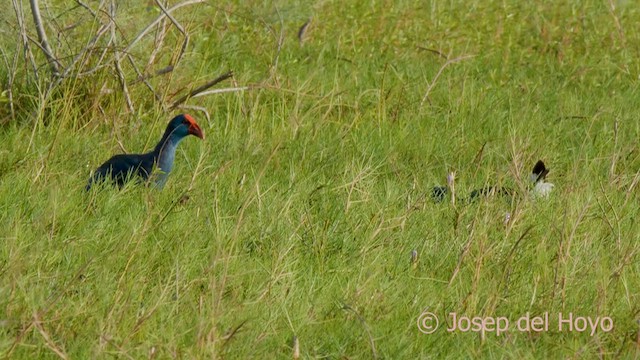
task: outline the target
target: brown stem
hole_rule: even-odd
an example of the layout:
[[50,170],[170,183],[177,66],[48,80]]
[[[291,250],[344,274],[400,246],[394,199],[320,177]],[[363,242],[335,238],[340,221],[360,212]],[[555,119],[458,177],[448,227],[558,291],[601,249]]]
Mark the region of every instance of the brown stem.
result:
[[233,76],[233,71],[228,71],[228,72],[220,76],[215,79],[210,81],[195,89],[190,92],[177,100],[170,106],[170,109],[174,109],[178,106],[186,101],[190,98],[229,78]]
[[52,72],[54,76],[58,76],[60,73],[60,64],[53,54],[53,52],[49,44],[45,30],[43,25],[39,7],[38,0],[30,0],[30,4],[35,26],[41,46],[43,52],[47,58],[51,67]]

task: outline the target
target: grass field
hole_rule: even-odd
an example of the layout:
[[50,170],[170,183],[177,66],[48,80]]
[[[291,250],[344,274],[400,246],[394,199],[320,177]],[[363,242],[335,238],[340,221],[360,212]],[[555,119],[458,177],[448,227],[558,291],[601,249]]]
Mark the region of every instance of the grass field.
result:
[[[112,64],[87,77],[66,79],[50,91],[47,61],[36,47],[37,80],[21,46],[14,11],[2,15],[0,116],[0,358],[92,358],[323,358],[334,359],[497,358],[640,358],[640,346],[640,190],[640,28],[640,8],[632,1],[533,2],[481,1],[259,2],[255,1],[189,5],[172,13],[191,35],[187,51],[174,72],[149,80],[166,102],[231,69],[235,77],[216,86],[236,90],[189,99],[186,104],[205,108],[212,118],[197,110],[164,110],[144,84],[129,82],[132,112]],[[170,118],[183,111],[194,115],[206,134],[204,142],[189,136],[179,147],[175,168],[162,191],[132,184],[121,191],[108,187],[82,192],[91,171],[114,153],[147,151],[155,145]],[[84,9],[42,0],[51,42],[73,55],[98,29]],[[521,190],[512,203],[494,197],[471,204],[431,201],[431,188],[445,184],[448,172],[456,172],[456,192],[462,196],[486,184],[500,184]],[[129,40],[161,12],[154,3],[119,2],[117,13],[122,37]],[[510,319],[510,329],[503,333],[448,330],[450,315]],[[555,190],[547,200],[526,196],[528,174],[538,158],[546,161]],[[558,314],[613,321],[612,330],[602,321],[596,331],[559,328]],[[171,26],[151,71],[167,65],[182,41],[181,33]],[[529,313],[531,317],[550,314],[548,331],[518,331],[515,321]],[[425,310],[439,317],[441,326],[429,336],[419,329]],[[131,51],[142,64],[154,46],[150,36]],[[76,24],[62,39],[78,39],[78,43],[58,43],[53,28]],[[30,36],[37,40],[27,2],[23,6]],[[135,80],[135,71],[123,61],[124,76]],[[311,22],[299,41],[298,30],[310,18]]]

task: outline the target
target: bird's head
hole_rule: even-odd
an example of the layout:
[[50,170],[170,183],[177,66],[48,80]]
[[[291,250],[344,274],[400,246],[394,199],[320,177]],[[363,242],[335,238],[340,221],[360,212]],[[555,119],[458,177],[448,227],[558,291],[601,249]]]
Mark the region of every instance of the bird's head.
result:
[[193,117],[187,114],[180,114],[173,118],[170,122],[167,130],[174,136],[181,138],[189,135],[193,135],[201,139],[205,139],[203,133],[199,125],[198,125]]
[[545,198],[549,196],[555,185],[546,181],[546,177],[549,172],[549,170],[540,159],[535,165],[532,171],[530,178],[534,185],[532,190],[534,195],[537,197],[541,197]]
[[544,162],[540,160],[535,164],[535,165],[530,176],[530,178],[531,182],[536,183],[542,181],[543,183],[549,171],[545,166]]

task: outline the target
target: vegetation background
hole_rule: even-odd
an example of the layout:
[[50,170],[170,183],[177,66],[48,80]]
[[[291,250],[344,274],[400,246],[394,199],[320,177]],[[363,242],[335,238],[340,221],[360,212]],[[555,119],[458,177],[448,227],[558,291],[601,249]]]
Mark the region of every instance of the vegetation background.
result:
[[[547,1],[231,1],[110,1],[4,0],[0,32],[0,353],[1,358],[407,358],[639,358],[640,350],[639,190],[640,10],[636,2],[623,0]],[[159,138],[168,120],[176,113],[191,112],[207,134],[204,142],[189,137],[180,147],[175,168],[163,192],[136,186],[82,192],[91,171],[114,153],[148,151]],[[554,322],[546,332],[450,333],[443,328],[450,311],[469,316],[504,316],[514,320],[528,312],[612,318],[613,331],[558,331]],[[496,183],[520,189],[514,202],[491,198],[471,204],[432,203],[431,187],[444,184],[449,172],[456,172],[456,192],[465,197],[473,188]],[[538,158],[547,162],[555,189],[548,201],[536,201],[526,195],[529,171]],[[417,321],[425,309],[440,317],[441,328],[429,336],[418,330]],[[38,21],[48,38],[48,51],[36,32]],[[40,10],[40,19],[32,17],[34,3]],[[234,76],[212,81],[231,70]]]

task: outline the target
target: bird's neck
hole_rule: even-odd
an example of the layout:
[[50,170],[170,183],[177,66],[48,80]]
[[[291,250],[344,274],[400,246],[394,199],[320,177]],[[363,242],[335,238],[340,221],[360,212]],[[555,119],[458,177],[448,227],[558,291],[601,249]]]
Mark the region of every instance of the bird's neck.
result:
[[164,185],[167,175],[172,171],[176,150],[179,143],[183,138],[182,136],[178,136],[168,131],[163,136],[159,143],[156,146],[153,153],[158,172],[159,171],[156,183],[161,186]]

